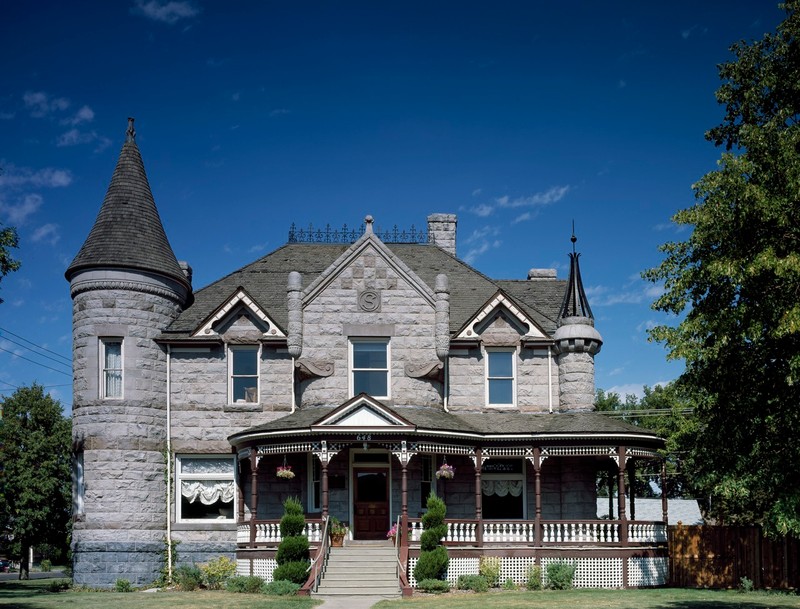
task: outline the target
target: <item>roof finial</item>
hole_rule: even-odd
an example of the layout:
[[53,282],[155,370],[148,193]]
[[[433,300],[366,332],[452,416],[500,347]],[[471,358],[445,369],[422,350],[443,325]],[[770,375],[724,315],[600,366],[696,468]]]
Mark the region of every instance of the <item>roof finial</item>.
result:
[[573,254],[576,253],[576,248],[575,243],[576,245],[577,238],[575,235],[575,223],[573,218],[572,223],[572,233],[571,240],[573,248]]
[[126,133],[127,137],[126,142],[130,143],[131,142],[135,142],[135,137],[136,133],[134,127],[134,117],[128,117],[128,128]]
[[374,220],[372,216],[368,214],[365,218],[365,232],[368,234],[373,234],[373,224]]

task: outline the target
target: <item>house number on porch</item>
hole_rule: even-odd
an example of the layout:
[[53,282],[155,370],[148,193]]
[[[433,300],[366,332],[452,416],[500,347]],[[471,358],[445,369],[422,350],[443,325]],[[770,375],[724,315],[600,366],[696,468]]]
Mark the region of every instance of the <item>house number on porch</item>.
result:
[[356,440],[359,441],[369,441],[373,440],[371,434],[360,434],[356,436]]

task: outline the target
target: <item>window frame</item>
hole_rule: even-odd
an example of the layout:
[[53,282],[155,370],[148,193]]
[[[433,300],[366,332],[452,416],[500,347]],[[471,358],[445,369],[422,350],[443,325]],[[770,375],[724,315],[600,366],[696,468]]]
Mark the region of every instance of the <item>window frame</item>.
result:
[[420,500],[421,510],[426,509],[427,501],[431,491],[435,489],[434,479],[433,455],[421,455],[420,464],[420,468],[421,472],[420,477]]
[[319,512],[322,508],[322,469],[320,460],[313,454],[308,454],[308,493],[307,508],[309,512]]
[[[260,344],[239,344],[235,345],[228,345],[227,349],[228,371],[228,405],[255,404],[261,404],[261,397],[260,380],[262,348]],[[234,396],[235,388],[234,378],[255,378],[256,399],[248,402],[246,398],[241,401],[237,401]],[[249,352],[254,353],[256,370],[255,374],[234,374],[234,352],[244,353]]]
[[[484,347],[485,371],[485,402],[488,407],[503,408],[515,408],[517,405],[517,388],[518,370],[517,361],[518,349],[515,347]],[[490,376],[490,360],[493,354],[498,354],[500,353],[508,353],[511,357],[511,376]],[[511,402],[492,402],[490,397],[491,395],[490,387],[493,380],[502,381],[511,380]]]
[[[237,519],[238,498],[237,483],[237,466],[236,455],[224,454],[176,454],[174,476],[175,481],[174,506],[176,523],[234,523]],[[182,482],[191,480],[200,481],[233,481],[234,491],[232,505],[232,518],[193,518],[183,517],[182,512],[183,495],[181,490]],[[183,474],[182,469],[182,461],[187,460],[204,460],[225,459],[230,461],[231,465],[230,474],[209,473],[191,474]]]
[[[125,366],[124,345],[124,341],[123,337],[116,336],[98,337],[98,365],[99,369],[98,390],[100,399],[105,399],[120,400],[124,399],[124,372]],[[108,346],[112,344],[119,344],[120,359],[119,368],[110,368],[107,364],[107,354]],[[119,371],[119,394],[109,394],[108,387],[109,373]]]
[[[371,395],[369,396],[378,399],[387,400],[391,399],[391,341],[390,337],[365,337],[355,336],[348,338],[348,357],[349,379],[349,396],[354,397],[359,394],[355,392],[355,376],[357,372],[364,371],[384,371],[386,376],[386,395]],[[354,363],[355,345],[364,343],[381,344],[385,345],[386,364],[386,368],[356,368]]]

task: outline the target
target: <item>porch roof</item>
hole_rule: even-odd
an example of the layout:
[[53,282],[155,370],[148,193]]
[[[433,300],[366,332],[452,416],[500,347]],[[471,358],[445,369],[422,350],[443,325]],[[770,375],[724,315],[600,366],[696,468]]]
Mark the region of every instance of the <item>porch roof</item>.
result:
[[598,413],[541,413],[469,412],[453,413],[430,407],[389,406],[381,404],[382,408],[404,419],[413,427],[388,425],[382,426],[356,426],[318,425],[341,406],[325,406],[307,407],[280,418],[233,434],[228,439],[235,447],[292,436],[320,437],[334,435],[367,433],[391,436],[401,435],[412,437],[446,437],[473,442],[493,441],[552,442],[566,441],[592,444],[613,442],[658,449],[664,447],[664,441],[653,432]]

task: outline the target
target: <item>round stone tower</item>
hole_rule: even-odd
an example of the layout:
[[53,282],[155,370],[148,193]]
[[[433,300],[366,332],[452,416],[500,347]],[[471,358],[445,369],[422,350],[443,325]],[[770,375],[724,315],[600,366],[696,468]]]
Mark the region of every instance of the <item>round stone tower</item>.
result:
[[570,255],[570,273],[556,331],[554,336],[559,375],[559,410],[563,412],[568,411],[591,411],[594,407],[595,388],[594,373],[594,355],[600,351],[603,342],[601,336],[594,326],[594,319],[585,294],[579,268],[579,254],[575,252],[576,236],[571,237],[573,245],[573,251]]
[[192,300],[189,267],[179,264],[168,241],[152,195],[135,138],[132,118],[106,197],[89,236],[66,272],[73,302],[73,439],[76,461],[73,542],[75,584],[96,587],[110,587],[121,577],[138,586],[157,580],[164,563],[166,520],[166,410],[167,388],[166,351],[154,340]]

